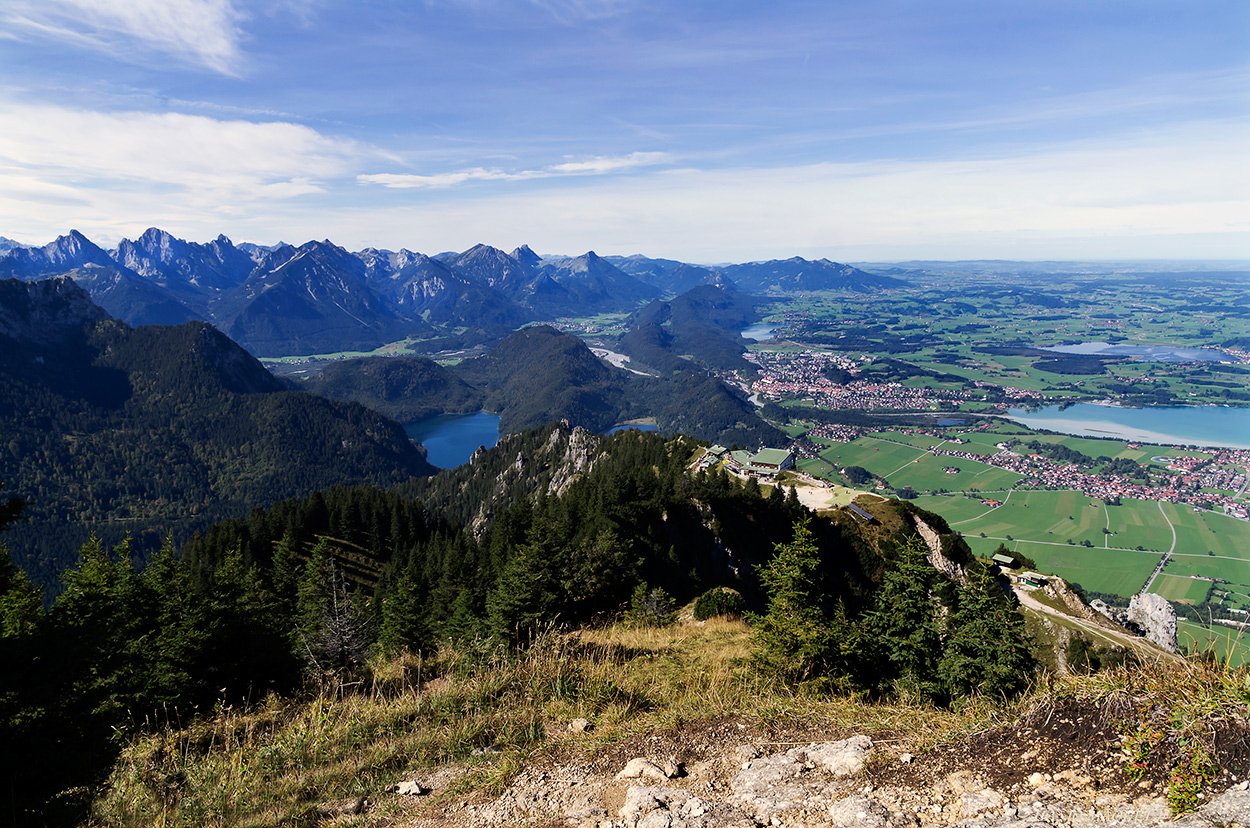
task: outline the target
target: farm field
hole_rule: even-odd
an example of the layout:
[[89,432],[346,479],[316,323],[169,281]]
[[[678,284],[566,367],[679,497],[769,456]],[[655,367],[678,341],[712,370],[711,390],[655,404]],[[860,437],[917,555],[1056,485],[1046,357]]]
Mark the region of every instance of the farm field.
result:
[[[821,453],[821,457],[837,468],[853,465],[858,465],[896,485],[910,485],[916,492],[935,491],[941,489],[957,491],[999,491],[1007,489],[1021,479],[1021,475],[967,459],[947,457],[935,457],[923,449],[873,437],[862,437],[849,443],[836,443]],[[943,470],[948,467],[961,469],[958,474],[948,474]]]
[[1210,552],[1214,555],[1245,559],[1250,558],[1250,524],[1222,514],[1198,510],[1186,505],[1165,503],[1161,506],[1177,532],[1176,552],[1204,554]]
[[1100,499],[1087,497],[1077,491],[1032,491],[1018,490],[1003,499],[1003,504],[987,515],[972,522],[960,524],[957,528],[966,535],[981,532],[994,536],[1011,536],[1019,539],[1066,544],[1070,540],[1077,545],[1086,540],[1098,547],[1105,546],[1106,510]]
[[1196,554],[1173,555],[1164,570],[1164,574],[1183,576],[1195,575],[1208,578],[1219,578],[1229,583],[1220,585],[1220,588],[1230,588],[1235,591],[1245,593],[1250,592],[1250,560],[1225,558]]
[[[1036,542],[1017,540],[1005,543],[1009,549],[1032,558],[1042,572],[1055,574],[1087,591],[1115,594],[1127,599],[1144,585],[1162,557],[1158,554],[1132,550],[1089,548],[1051,542]],[[983,554],[974,544],[973,550]]]
[[970,497],[962,494],[952,494],[948,495],[921,495],[912,501],[921,508],[941,515],[954,530],[963,531],[962,523],[974,520],[989,512],[993,508],[984,504],[981,497],[975,495]]
[[1200,603],[1206,599],[1213,585],[1210,580],[1166,574],[1162,574],[1153,583],[1150,591],[1163,597],[1170,601],[1192,604]]
[[1151,501],[1124,499],[1119,506],[1107,506],[1106,511],[1109,518],[1108,528],[1113,532],[1107,539],[1107,544],[1125,548],[1141,548],[1166,552],[1171,548],[1171,529],[1158,503]]

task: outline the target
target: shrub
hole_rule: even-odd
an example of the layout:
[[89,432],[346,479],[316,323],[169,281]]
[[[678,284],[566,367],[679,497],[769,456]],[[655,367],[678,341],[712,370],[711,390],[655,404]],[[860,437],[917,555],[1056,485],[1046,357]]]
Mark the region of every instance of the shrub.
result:
[[672,625],[676,620],[676,605],[664,589],[658,587],[649,589],[647,583],[640,583],[635,589],[624,619],[625,625],[632,628],[645,627],[658,627]]
[[706,592],[698,598],[695,604],[693,614],[695,620],[700,621],[717,616],[740,617],[745,610],[745,601],[739,592],[723,587],[716,587]]

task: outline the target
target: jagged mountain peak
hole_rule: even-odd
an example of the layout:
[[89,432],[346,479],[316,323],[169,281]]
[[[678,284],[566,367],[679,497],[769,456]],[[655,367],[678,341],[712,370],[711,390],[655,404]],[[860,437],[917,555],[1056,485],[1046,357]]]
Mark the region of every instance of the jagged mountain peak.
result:
[[150,227],[134,241],[123,239],[111,256],[119,265],[171,291],[194,306],[200,316],[207,311],[201,304],[209,297],[215,296],[242,283],[255,266],[250,256],[236,247],[223,235],[206,245],[183,240],[162,229]]
[[112,266],[113,262],[107,253],[88,239],[85,235],[75,229],[46,245],[41,250],[48,265],[65,267],[86,266]]
[[[153,259],[163,264],[169,264],[177,258],[185,257],[189,251],[190,245],[186,242],[159,228],[150,227],[133,242],[123,238],[113,256],[115,260],[143,275],[149,275],[143,271],[143,259]],[[133,261],[140,266],[128,265],[128,260]]]
[[487,261],[494,261],[512,263],[520,263],[517,259],[500,249],[483,243],[480,243],[453,257],[456,262],[466,264]]
[[536,267],[541,264],[542,258],[531,249],[528,244],[523,244],[512,252],[511,257],[530,267]]

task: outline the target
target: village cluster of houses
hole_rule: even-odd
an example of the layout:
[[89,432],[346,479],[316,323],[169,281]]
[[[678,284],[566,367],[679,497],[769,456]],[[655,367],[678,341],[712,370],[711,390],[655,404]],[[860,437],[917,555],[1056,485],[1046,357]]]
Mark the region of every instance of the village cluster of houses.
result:
[[[764,398],[776,399],[796,396],[812,399],[817,406],[832,409],[932,410],[941,408],[944,403],[983,399],[985,393],[980,391],[931,388],[914,388],[895,382],[874,382],[858,379],[842,384],[830,380],[824,374],[830,367],[857,374],[868,360],[863,357],[817,352],[785,352],[757,351],[746,354],[746,358],[759,365],[761,376],[747,390]],[[999,406],[1036,401],[1040,396],[1039,392],[978,382],[975,386],[1002,393],[1007,401]]]
[[[1023,455],[1007,450],[1001,450],[996,454],[988,457],[964,451],[934,448],[932,453],[937,456],[949,456],[973,460],[1027,476],[1023,485],[1051,488],[1079,490],[1087,496],[1106,499],[1127,498],[1173,502],[1194,505],[1201,501],[1222,508],[1225,513],[1242,519],[1246,519],[1246,505],[1234,499],[1194,488],[1201,482],[1196,479],[1171,478],[1149,485],[1123,477],[1090,473],[1075,466],[1035,454]],[[1225,461],[1250,465],[1250,451],[1230,451]],[[1245,479],[1235,475],[1232,482],[1239,482]]]

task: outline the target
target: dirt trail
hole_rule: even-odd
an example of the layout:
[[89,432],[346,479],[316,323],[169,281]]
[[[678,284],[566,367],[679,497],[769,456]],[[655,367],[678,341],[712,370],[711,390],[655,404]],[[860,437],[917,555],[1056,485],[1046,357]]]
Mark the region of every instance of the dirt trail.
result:
[[1129,632],[1116,629],[1109,624],[1105,625],[1084,619],[1051,607],[1033,597],[1028,590],[1012,585],[1012,591],[1021,605],[1031,610],[1057,619],[1066,624],[1078,626],[1084,631],[1114,645],[1127,647],[1145,659],[1167,661],[1175,663],[1183,660],[1179,655],[1166,652],[1142,638]]

